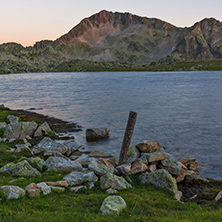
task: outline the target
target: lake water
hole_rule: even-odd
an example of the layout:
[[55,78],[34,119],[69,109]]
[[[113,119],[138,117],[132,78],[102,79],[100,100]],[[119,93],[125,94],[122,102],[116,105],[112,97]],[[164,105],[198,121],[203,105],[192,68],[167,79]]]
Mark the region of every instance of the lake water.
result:
[[[137,120],[132,140],[132,144],[136,144],[143,141],[152,139],[159,140],[160,144],[166,147],[168,152],[172,154],[177,158],[182,157],[195,157],[201,166],[200,175],[222,180],[222,72],[130,72],[96,72],[94,73],[47,73],[7,75],[0,75],[0,103],[10,108],[14,109],[43,108],[36,112],[78,123],[83,127],[83,131],[75,133],[76,141],[86,147],[86,151],[95,149],[119,156],[123,137],[128,118],[129,111],[134,111],[138,113]],[[90,143],[85,142],[85,129],[90,127],[105,127],[110,129],[110,138],[105,141]]]

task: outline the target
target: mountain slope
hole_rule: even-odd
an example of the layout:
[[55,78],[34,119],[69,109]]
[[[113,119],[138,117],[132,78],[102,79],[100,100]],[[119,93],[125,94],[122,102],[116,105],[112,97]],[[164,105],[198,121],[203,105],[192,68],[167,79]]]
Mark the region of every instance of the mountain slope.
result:
[[190,28],[179,28],[158,19],[142,17],[128,13],[110,12],[103,10],[103,11],[84,19],[66,34],[54,41],[46,40],[38,42],[32,47],[25,48],[19,44],[13,43],[4,44],[0,45],[0,69],[7,68],[27,71],[49,71],[64,67],[68,70],[72,69],[74,63],[79,64],[78,60],[97,62],[113,62],[141,66],[146,66],[150,64],[160,64],[173,63],[178,61],[195,60],[218,59],[222,59],[222,23],[213,18],[203,20],[196,23]]

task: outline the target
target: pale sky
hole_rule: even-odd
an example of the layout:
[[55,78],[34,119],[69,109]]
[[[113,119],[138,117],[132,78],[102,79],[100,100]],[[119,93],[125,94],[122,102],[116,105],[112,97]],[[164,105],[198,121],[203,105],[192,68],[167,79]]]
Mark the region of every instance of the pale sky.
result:
[[101,0],[28,0],[0,0],[1,11],[0,14],[0,44],[8,42],[16,42],[26,46],[34,45],[34,42],[47,39],[50,40],[54,40],[66,33],[75,26],[83,19],[92,15],[104,9],[110,11],[126,12],[150,18],[158,18],[179,27],[191,27],[194,23],[206,18],[213,17],[222,22],[222,0],[187,0],[183,1],[179,0]]

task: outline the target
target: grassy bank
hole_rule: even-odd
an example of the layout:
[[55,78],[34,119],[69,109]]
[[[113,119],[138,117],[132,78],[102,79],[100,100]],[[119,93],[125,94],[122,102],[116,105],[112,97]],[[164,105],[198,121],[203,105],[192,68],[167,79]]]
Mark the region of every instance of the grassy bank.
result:
[[[136,175],[130,177],[132,181],[133,188],[120,191],[117,193],[126,200],[127,207],[119,216],[103,215],[100,211],[100,207],[103,201],[108,195],[105,191],[101,191],[98,183],[93,189],[78,193],[73,193],[67,188],[65,192],[61,194],[52,193],[48,195],[35,198],[31,198],[27,196],[21,198],[17,200],[9,200],[5,199],[2,192],[0,192],[0,220],[5,222],[12,221],[24,222],[29,221],[35,222],[52,221],[95,221],[99,222],[106,221],[127,221],[156,221],[169,222],[180,221],[185,222],[212,221],[217,222],[222,220],[222,207],[221,203],[216,203],[210,202],[209,204],[201,205],[189,202],[184,203],[180,201],[176,201],[171,193],[165,189],[161,189],[150,184],[141,186]],[[33,182],[38,183],[38,182],[55,181],[61,180],[69,171],[46,171],[42,173],[42,177],[31,178],[27,178],[13,182],[9,182],[15,179],[19,179],[19,177],[14,176],[4,173],[0,173],[0,186],[7,185],[16,185],[22,188]],[[19,142],[19,140],[10,143],[0,142],[0,167],[9,162],[16,161],[28,154],[22,153],[9,152],[10,148]],[[13,111],[6,108],[0,108],[0,121],[7,121],[7,114],[21,115],[19,111]],[[22,113],[22,121],[30,121],[28,113]],[[40,117],[36,114],[35,121],[38,121]]]
[[222,71],[222,59],[216,60],[198,60],[179,62],[171,64],[162,65],[154,64],[149,66],[145,66],[131,65],[126,63],[104,62],[96,62],[80,60],[74,60],[66,61],[60,64],[56,67],[50,68],[45,68],[43,69],[39,68],[25,67],[28,66],[19,63],[15,66],[10,66],[10,71],[0,70],[0,74],[20,73],[47,72],[100,72],[107,71],[111,72],[118,71],[151,71],[149,72],[164,71]]

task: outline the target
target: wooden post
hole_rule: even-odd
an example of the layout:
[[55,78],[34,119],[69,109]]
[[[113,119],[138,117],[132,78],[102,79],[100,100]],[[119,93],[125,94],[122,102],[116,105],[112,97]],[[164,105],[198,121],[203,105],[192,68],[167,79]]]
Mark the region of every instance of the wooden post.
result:
[[130,111],[127,126],[125,132],[125,133],[124,137],[120,154],[118,166],[119,165],[125,164],[127,160],[127,156],[131,141],[132,135],[133,135],[134,127],[136,122],[137,114],[136,112]]

